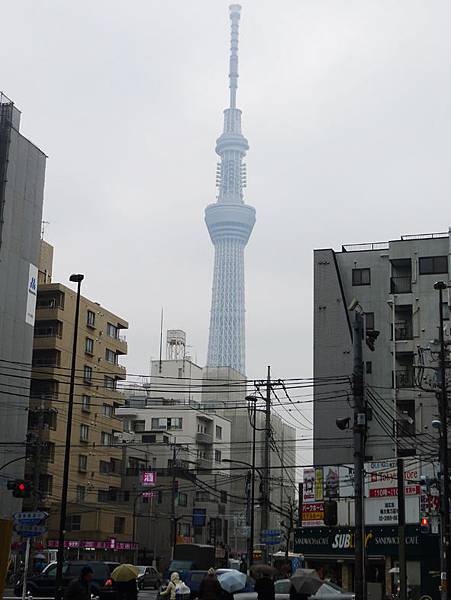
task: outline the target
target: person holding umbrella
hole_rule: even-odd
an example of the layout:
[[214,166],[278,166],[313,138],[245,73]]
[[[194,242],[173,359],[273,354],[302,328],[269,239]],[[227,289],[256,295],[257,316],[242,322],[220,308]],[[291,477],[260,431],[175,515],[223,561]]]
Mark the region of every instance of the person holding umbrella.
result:
[[255,585],[254,590],[257,594],[259,600],[275,600],[275,589],[273,577],[275,572],[275,569],[268,565],[262,565],[256,567],[254,571],[257,577]]
[[222,594],[221,596],[222,600],[233,600],[234,594],[241,591],[245,588],[247,580],[247,576],[239,571],[234,570],[228,571],[219,575],[218,579],[220,586],[222,589]]
[[122,600],[137,600],[138,593],[137,584],[137,578],[139,573],[139,569],[133,565],[129,564],[121,564],[113,570],[111,576],[116,585],[116,588],[118,592],[118,597]]
[[291,579],[290,596],[290,600],[307,600],[310,596],[315,594],[324,582],[319,577],[317,573],[314,569],[310,569],[298,568],[295,572]]
[[210,568],[200,584],[198,596],[199,596],[200,600],[216,600],[221,597],[222,589],[216,576],[214,568]]

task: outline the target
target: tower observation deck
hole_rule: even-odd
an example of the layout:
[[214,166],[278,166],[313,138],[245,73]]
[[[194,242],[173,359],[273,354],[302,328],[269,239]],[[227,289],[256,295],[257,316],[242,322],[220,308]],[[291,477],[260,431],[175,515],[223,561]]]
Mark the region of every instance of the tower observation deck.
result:
[[243,191],[246,186],[246,169],[243,160],[249,147],[247,140],[241,133],[241,111],[236,106],[236,98],[238,78],[238,35],[241,7],[235,4],[229,7],[231,26],[231,47],[229,77],[230,99],[229,106],[224,112],[224,129],[216,144],[216,152],[220,158],[217,168],[217,179],[218,195],[217,202],[208,206],[205,211],[205,221],[215,249],[215,254],[207,365],[211,367],[231,367],[245,375],[245,297],[244,250],[255,223],[255,208],[244,203]]

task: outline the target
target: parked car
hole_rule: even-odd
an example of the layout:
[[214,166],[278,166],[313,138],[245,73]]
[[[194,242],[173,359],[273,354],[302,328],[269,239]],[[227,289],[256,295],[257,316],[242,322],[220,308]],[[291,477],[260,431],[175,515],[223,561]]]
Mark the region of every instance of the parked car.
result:
[[[67,587],[72,580],[80,576],[81,569],[85,566],[90,566],[93,570],[93,577],[92,584],[97,588],[100,600],[116,600],[117,596],[117,592],[114,588],[109,565],[117,563],[106,563],[102,561],[68,561],[63,564],[63,587]],[[27,590],[35,597],[54,597],[57,589],[56,577],[57,563],[52,561],[39,575],[30,576],[27,581]],[[15,584],[14,593],[17,596],[22,596],[22,578]]]
[[162,576],[154,567],[150,566],[142,565],[138,565],[139,573],[137,580],[138,584],[138,589],[152,588],[158,590],[160,587],[163,580]]
[[[337,585],[331,582],[325,582],[314,595],[310,597],[310,600],[355,600],[355,594],[350,592],[346,592]],[[289,592],[291,584],[290,579],[281,579],[275,582],[275,596],[276,600],[289,600]],[[234,600],[256,600],[258,595],[254,592],[242,592],[234,595]]]

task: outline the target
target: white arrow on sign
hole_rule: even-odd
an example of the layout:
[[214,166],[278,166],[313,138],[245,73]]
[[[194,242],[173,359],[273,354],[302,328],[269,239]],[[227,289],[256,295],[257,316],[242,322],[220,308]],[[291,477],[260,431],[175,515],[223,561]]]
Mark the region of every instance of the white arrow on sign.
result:
[[13,514],[14,521],[20,524],[37,525],[44,521],[48,518],[49,514],[47,512],[39,511],[34,512],[18,512]]

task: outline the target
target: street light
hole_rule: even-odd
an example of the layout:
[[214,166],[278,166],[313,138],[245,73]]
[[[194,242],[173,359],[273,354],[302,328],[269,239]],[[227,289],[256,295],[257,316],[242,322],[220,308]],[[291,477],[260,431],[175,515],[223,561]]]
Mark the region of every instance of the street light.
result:
[[71,445],[72,418],[73,412],[75,382],[76,360],[79,317],[81,290],[81,283],[84,278],[84,274],[73,274],[69,276],[69,281],[77,283],[77,290],[75,312],[73,337],[72,354],[68,403],[64,462],[61,501],[59,531],[57,559],[57,571],[56,575],[57,591],[56,597],[61,599],[63,594],[63,583],[62,572],[64,557],[64,548],[65,528],[67,509],[67,502]]
[[436,392],[439,403],[440,428],[439,447],[440,469],[442,482],[441,495],[440,526],[440,559],[441,581],[441,596],[442,600],[446,600],[448,596],[448,585],[450,557],[448,543],[450,531],[450,524],[449,475],[448,442],[448,421],[447,398],[446,365],[446,351],[444,337],[443,292],[448,287],[447,283],[443,281],[439,281],[434,284],[434,289],[438,291],[439,311],[439,340],[440,344],[439,365],[440,392]]

